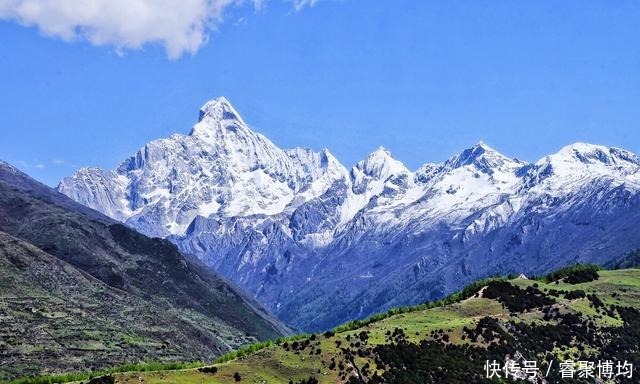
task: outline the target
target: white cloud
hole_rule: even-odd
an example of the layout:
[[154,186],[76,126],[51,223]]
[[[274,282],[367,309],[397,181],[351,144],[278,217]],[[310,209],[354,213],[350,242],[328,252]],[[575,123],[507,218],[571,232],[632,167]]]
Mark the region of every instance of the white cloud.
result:
[[293,6],[296,11],[299,11],[305,7],[312,7],[320,0],[293,0]]
[[89,0],[0,0],[0,19],[14,20],[26,26],[36,26],[44,35],[57,37],[67,41],[86,40],[97,46],[106,45],[114,46],[118,51],[137,49],[149,43],[162,45],[170,58],[178,58],[186,53],[194,54],[207,40],[209,31],[214,30],[222,22],[224,10],[230,6],[250,2],[257,10],[263,6],[263,0]]

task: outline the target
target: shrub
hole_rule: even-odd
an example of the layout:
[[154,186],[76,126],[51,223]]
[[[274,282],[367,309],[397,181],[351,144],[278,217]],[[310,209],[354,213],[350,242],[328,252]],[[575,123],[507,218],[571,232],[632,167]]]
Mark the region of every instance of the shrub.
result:
[[590,264],[576,264],[558,270],[548,274],[538,279],[546,283],[558,282],[563,279],[570,284],[574,284],[592,281],[599,278],[598,271],[602,270],[602,268],[596,265]]

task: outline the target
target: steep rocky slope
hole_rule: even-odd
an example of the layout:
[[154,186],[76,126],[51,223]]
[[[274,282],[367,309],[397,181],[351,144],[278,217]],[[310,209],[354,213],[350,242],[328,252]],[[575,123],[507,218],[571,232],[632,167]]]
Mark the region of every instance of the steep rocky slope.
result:
[[17,376],[65,370],[83,370],[142,360],[211,360],[223,353],[244,344],[280,336],[287,331],[256,302],[194,258],[182,255],[168,240],[148,238],[101,214],[74,202],[65,196],[35,181],[8,164],[0,162],[0,362],[2,366],[0,380]]

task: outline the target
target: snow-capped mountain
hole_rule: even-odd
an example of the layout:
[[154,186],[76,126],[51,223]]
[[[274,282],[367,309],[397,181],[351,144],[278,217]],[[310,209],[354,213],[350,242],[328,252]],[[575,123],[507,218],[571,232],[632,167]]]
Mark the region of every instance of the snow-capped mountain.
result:
[[58,189],[77,201],[96,209],[112,217],[126,222],[146,234],[165,237],[169,235],[183,234],[196,217],[219,217],[270,216],[281,214],[307,200],[323,193],[334,180],[345,177],[346,171],[329,152],[315,153],[307,149],[283,150],[261,135],[250,130],[227,100],[220,98],[207,103],[200,109],[200,117],[189,135],[173,135],[166,139],[155,140],[147,144],[112,172],[94,168],[82,168],[72,177],[62,181]]
[[498,273],[540,273],[571,262],[606,262],[640,246],[640,233],[635,229],[640,217],[640,162],[634,154],[620,149],[580,143],[569,146],[534,163],[511,159],[480,143],[440,164],[426,164],[412,172],[382,147],[347,171],[326,149],[318,153],[301,147],[285,151],[251,130],[224,97],[205,104],[190,134],[152,141],[112,171],[84,167],[60,183],[58,189],[75,200],[119,220],[148,235],[167,237],[183,250],[192,253],[249,291],[282,319],[305,330],[321,329],[394,306],[411,304],[442,296],[477,278]]

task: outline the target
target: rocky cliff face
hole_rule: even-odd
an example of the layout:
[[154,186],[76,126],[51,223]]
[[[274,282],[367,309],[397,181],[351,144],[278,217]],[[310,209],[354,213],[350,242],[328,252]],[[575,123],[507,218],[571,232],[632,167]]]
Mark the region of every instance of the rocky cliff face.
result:
[[412,172],[382,147],[348,171],[326,149],[319,153],[306,149],[281,150],[262,135],[252,132],[226,98],[209,101],[201,108],[199,120],[189,135],[176,135],[149,143],[114,171],[85,168],[60,183],[59,190],[77,201],[121,221],[148,235],[166,237],[251,292],[280,318],[303,329],[316,330],[399,305],[406,305],[440,297],[479,277],[512,272],[539,273],[573,262],[603,262],[640,246],[640,234],[635,229],[639,217],[640,162],[635,155],[624,150],[580,143],[571,145],[533,164],[506,157],[481,142],[440,164],[427,164]]

